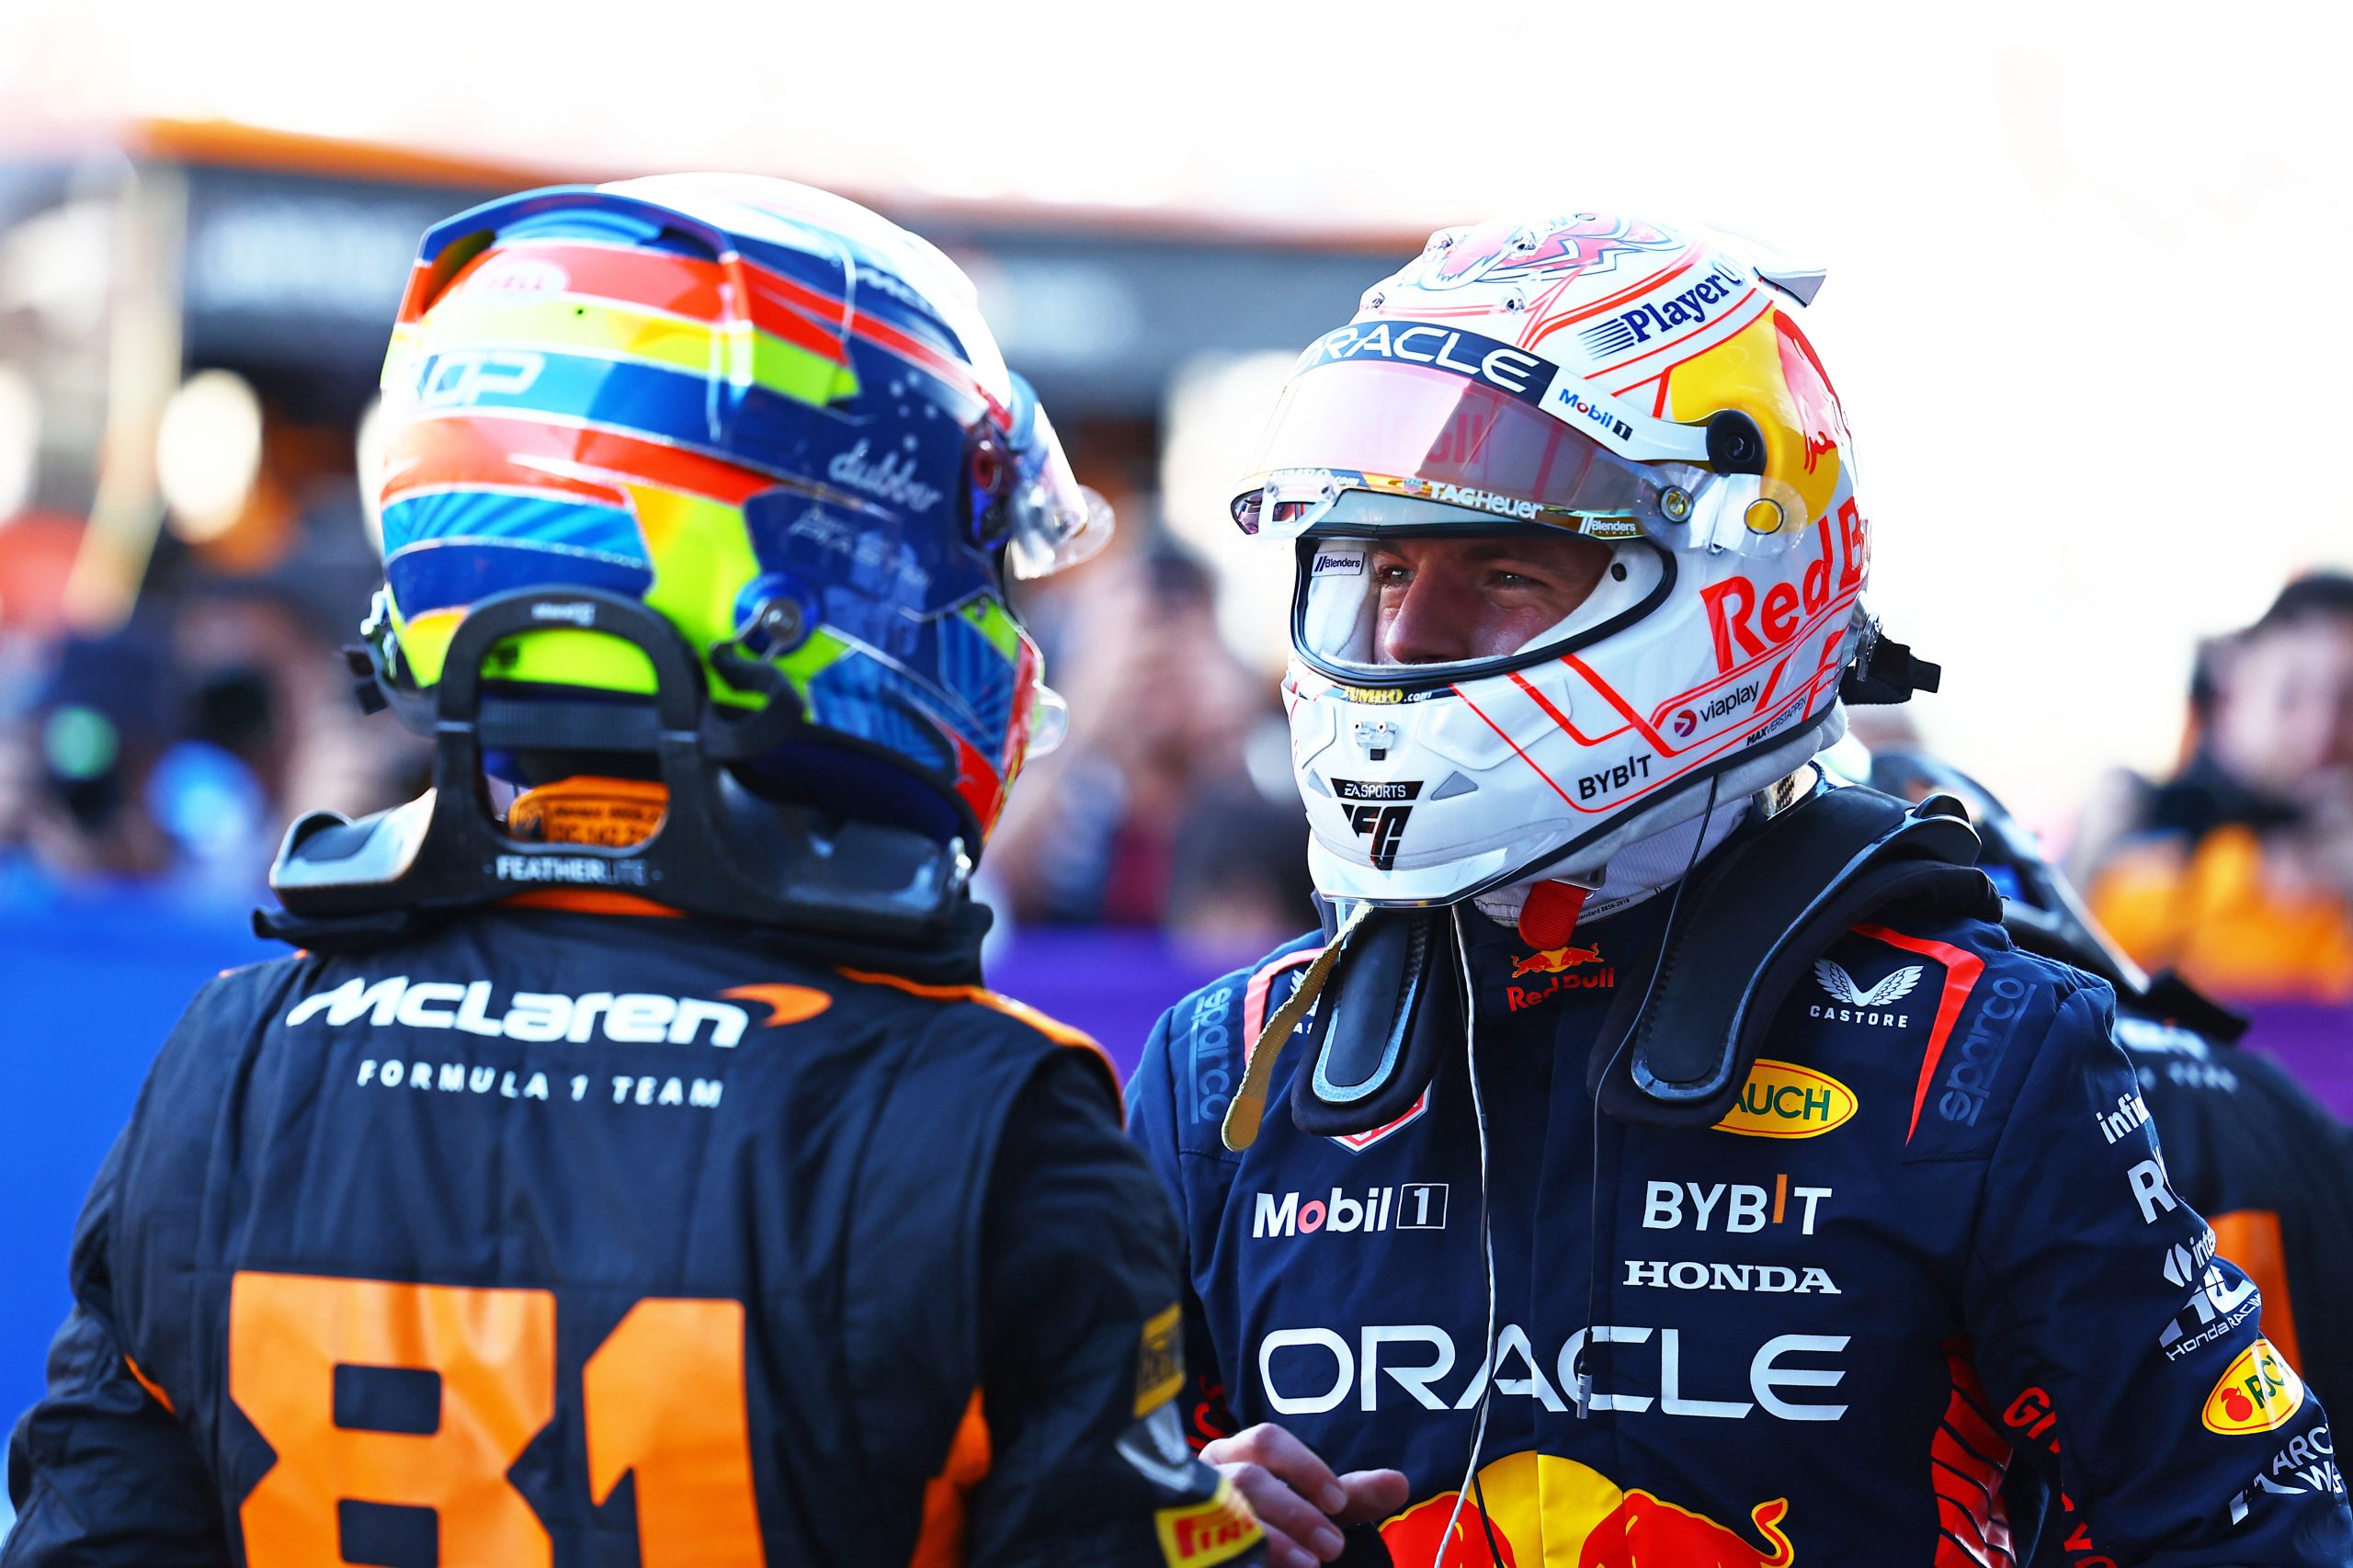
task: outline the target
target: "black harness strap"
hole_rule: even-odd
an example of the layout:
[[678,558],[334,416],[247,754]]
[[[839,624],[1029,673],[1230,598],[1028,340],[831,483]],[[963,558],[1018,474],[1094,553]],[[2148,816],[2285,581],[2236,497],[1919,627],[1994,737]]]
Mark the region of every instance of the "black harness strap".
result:
[[1624,1120],[1660,1126],[1711,1126],[1733,1108],[1780,1005],[1823,951],[1853,924],[1896,907],[1999,921],[2002,904],[1989,880],[1974,867],[1979,842],[1957,801],[1934,795],[1915,807],[1867,788],[1822,789],[1736,841],[1686,897],[1687,913],[1664,937],[1651,972],[1623,979],[1588,1058],[1588,1081],[1605,1110]]

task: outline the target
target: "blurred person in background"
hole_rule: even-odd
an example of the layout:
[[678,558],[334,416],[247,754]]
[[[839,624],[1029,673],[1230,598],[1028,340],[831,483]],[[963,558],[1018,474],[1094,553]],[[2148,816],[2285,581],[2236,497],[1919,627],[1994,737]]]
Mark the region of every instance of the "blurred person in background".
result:
[[[368,690],[435,744],[432,790],[359,822],[314,812],[289,835],[259,925],[299,950],[207,985],[165,1045],[84,1210],[70,1260],[74,1308],[51,1351],[48,1394],[16,1427],[6,1473],[19,1516],[0,1563],[614,1563],[1256,1562],[1249,1509],[1182,1441],[1176,1246],[1165,1199],[1118,1125],[1119,1087],[1091,1040],[979,985],[983,910],[967,879],[1028,749],[1051,744],[1059,710],[1006,590],[1099,547],[1110,517],[1073,478],[1049,420],[1003,361],[963,276],[934,248],[851,202],[784,182],[699,175],[535,191],[474,209],[426,234],[386,362],[385,585],[367,628]],[[205,743],[269,778],[290,778],[267,665],[287,627],[190,622]]]
[[1247,778],[1213,787],[1195,799],[1176,824],[1165,928],[1176,953],[1208,971],[1233,966],[1291,938],[1303,920],[1314,918],[1314,889],[1304,861],[1302,833],[1295,800],[1278,802]]
[[11,878],[51,888],[76,882],[152,882],[171,873],[180,862],[179,846],[157,817],[156,770],[178,736],[182,688],[161,646],[160,628],[150,616],[106,637],[63,635],[28,662],[28,698],[14,722],[0,727],[0,857],[15,863]]
[[1580,212],[1446,230],[1299,358],[1233,506],[1237,523],[1284,546],[1293,586],[1286,704],[1324,924],[1167,1011],[1130,1086],[1131,1127],[1176,1197],[1186,1240],[1193,1436],[1254,1502],[1283,1568],[1317,1562],[1664,1564],[2005,1563],[2055,1529],[2080,1563],[2342,1566],[2353,1540],[2324,1412],[2249,1312],[2173,1357],[2165,1326],[2247,1286],[2174,1188],[2100,980],[2017,949],[1960,809],[1833,783],[1815,758],[1841,737],[1847,703],[1891,703],[1938,681],[1863,608],[1876,544],[1841,403],[1808,335],[1806,309],[1823,279],[1723,236]]
[[1154,926],[1169,914],[1172,877],[1189,832],[1217,832],[1217,821],[1196,811],[1197,802],[1214,790],[1236,800],[1248,798],[1245,750],[1253,727],[1274,713],[1272,693],[1231,654],[1216,629],[1214,579],[1197,557],[1173,545],[1157,544],[1107,559],[1080,579],[1065,601],[1066,619],[1052,644],[1070,709],[1070,743],[1037,767],[993,845],[993,878],[1024,922]]
[[2353,1000],[2353,576],[2318,572],[2290,582],[2256,624],[2205,649],[2193,695],[2190,758],[2173,778],[2157,785],[2127,775],[2088,805],[2071,861],[2095,914],[2131,957],[2145,967],[2173,967],[2201,988],[2227,1000]]

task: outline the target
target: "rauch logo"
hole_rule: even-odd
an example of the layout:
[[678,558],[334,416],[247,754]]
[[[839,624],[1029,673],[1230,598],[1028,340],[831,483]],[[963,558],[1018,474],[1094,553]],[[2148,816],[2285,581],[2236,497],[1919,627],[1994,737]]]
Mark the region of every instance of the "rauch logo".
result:
[[1759,1059],[1754,1065],[1737,1103],[1716,1126],[1716,1130],[1745,1135],[1780,1138],[1808,1138],[1829,1132],[1852,1118],[1859,1108],[1858,1096],[1845,1084],[1824,1073],[1785,1062]]

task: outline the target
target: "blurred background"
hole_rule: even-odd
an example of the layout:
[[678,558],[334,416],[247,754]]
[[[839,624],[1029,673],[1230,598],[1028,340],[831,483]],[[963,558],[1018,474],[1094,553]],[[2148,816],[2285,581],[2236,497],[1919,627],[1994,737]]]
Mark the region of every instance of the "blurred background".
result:
[[75,1202],[177,1007],[211,970],[267,955],[244,924],[284,824],[301,809],[378,810],[419,788],[420,755],[389,720],[362,723],[336,659],[377,580],[372,520],[355,480],[392,312],[419,233],[480,199],[536,184],[706,167],[784,175],[850,194],[941,243],[973,276],[1011,362],[1039,386],[1086,479],[1118,506],[1119,544],[1029,605],[1074,719],[1072,744],[1028,775],[984,870],[1004,921],[995,983],[1099,1034],[1122,1060],[1179,992],[1310,925],[1302,833],[1275,700],[1291,568],[1233,533],[1224,505],[1290,358],[1440,226],[1498,213],[1614,208],[1742,229],[1832,270],[1810,325],[1861,444],[1861,494],[1879,531],[1872,598],[1893,633],[1946,667],[1944,691],[1895,716],[1896,730],[1982,777],[2065,858],[2136,953],[2261,1010],[2255,1039],[2353,1107],[2339,1042],[2353,979],[2353,501],[2318,467],[2353,425],[2353,319],[2334,298],[2353,222],[2343,194],[2345,14],[2251,4],[2230,17],[2162,6],[1538,6],[1495,12],[1383,4],[1001,5],[405,5],[11,0],[0,64],[0,1412],[32,1396]]

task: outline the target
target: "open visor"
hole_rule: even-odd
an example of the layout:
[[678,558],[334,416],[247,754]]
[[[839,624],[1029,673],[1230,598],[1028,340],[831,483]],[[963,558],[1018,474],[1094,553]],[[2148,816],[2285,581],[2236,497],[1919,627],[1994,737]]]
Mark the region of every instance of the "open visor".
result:
[[1359,360],[1324,366],[1294,377],[1282,394],[1233,515],[1245,532],[1292,538],[1323,523],[1341,494],[1367,490],[1438,503],[1514,521],[1548,523],[1607,540],[1649,534],[1667,543],[1667,530],[1690,519],[1699,492],[1716,477],[1697,465],[1667,461],[1636,462],[1618,455],[1577,428],[1585,419],[1612,419],[1610,412],[1563,392],[1570,417],[1557,417],[1540,405],[1546,389],[1518,393],[1448,371],[1384,360]]

